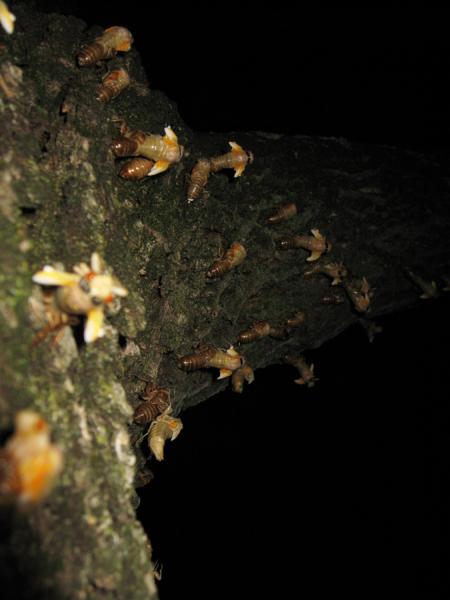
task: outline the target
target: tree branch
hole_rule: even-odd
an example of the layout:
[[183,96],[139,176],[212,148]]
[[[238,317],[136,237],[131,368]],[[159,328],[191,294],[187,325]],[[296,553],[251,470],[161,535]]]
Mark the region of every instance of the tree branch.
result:
[[[301,249],[281,251],[279,241],[317,228],[333,246],[323,261],[342,261],[357,278],[366,277],[374,291],[367,319],[417,303],[420,292],[406,269],[433,281],[449,274],[449,167],[445,156],[429,156],[388,147],[361,146],[342,139],[293,137],[262,133],[194,134],[183,122],[171,100],[151,89],[135,49],[98,68],[77,68],[74,58],[81,45],[100,34],[98,27],[85,31],[82,21],[57,15],[39,15],[19,4],[15,34],[7,38],[0,59],[0,136],[5,142],[0,149],[0,342],[0,409],[2,429],[8,428],[17,409],[31,406],[48,420],[65,457],[65,469],[52,495],[38,507],[5,520],[6,538],[2,546],[3,576],[47,596],[75,598],[156,598],[148,540],[135,517],[133,484],[137,454],[139,467],[145,462],[140,450],[131,445],[144,431],[130,422],[144,386],[142,376],[170,389],[175,415],[212,396],[229,384],[215,381],[216,371],[202,370],[186,373],[178,368],[178,359],[205,342],[225,349],[256,319],[278,327],[299,310],[305,311],[305,323],[282,340],[267,337],[241,348],[253,369],[282,361],[283,356],[319,346],[361,317],[350,303],[327,306],[321,300],[330,293],[330,279],[318,274],[305,279],[308,253]],[[105,337],[88,346],[79,343],[67,326],[58,345],[46,341],[34,348],[28,300],[34,293],[30,277],[45,264],[63,263],[68,270],[95,251],[99,252],[130,293],[119,312],[107,318]],[[121,180],[109,145],[118,132],[114,118],[124,118],[130,127],[161,134],[169,123],[186,149],[184,160],[163,174],[137,182]],[[255,160],[237,180],[222,172],[210,176],[205,194],[188,205],[185,181],[196,160],[226,152],[231,139],[254,153]],[[133,80],[130,88],[107,106],[96,101],[96,88],[103,73],[124,66]],[[205,275],[212,263],[236,240],[248,249],[245,262],[219,280],[209,280]],[[281,202],[296,202],[298,215],[270,227],[265,220]]]

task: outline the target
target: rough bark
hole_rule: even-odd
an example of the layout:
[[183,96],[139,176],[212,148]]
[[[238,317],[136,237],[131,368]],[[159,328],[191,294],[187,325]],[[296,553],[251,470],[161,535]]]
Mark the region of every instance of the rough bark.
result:
[[[17,26],[13,36],[2,36],[0,108],[0,425],[5,431],[18,408],[33,407],[46,417],[65,456],[65,469],[49,499],[26,513],[13,510],[3,515],[2,578],[16,587],[14,597],[79,598],[156,598],[149,543],[135,516],[133,482],[136,468],[145,462],[135,442],[143,431],[130,422],[144,385],[140,378],[149,378],[170,389],[176,414],[222,390],[229,381],[216,381],[212,371],[181,372],[176,360],[204,341],[225,348],[256,318],[279,324],[298,310],[306,311],[306,324],[284,340],[266,339],[243,348],[246,359],[255,369],[281,361],[283,355],[322,345],[360,317],[347,302],[338,306],[324,306],[320,299],[329,292],[329,280],[320,276],[304,279],[306,251],[279,251],[279,239],[318,228],[334,244],[329,260],[343,260],[354,274],[366,277],[375,291],[368,318],[396,310],[418,301],[418,289],[405,273],[406,266],[430,280],[450,274],[449,203],[450,170],[444,158],[386,147],[359,146],[343,139],[292,137],[261,133],[195,134],[184,124],[173,103],[160,92],[150,89],[136,49],[109,62],[107,67],[78,69],[74,58],[80,46],[100,33],[100,28],[86,29],[82,21],[57,15],[37,15],[25,7],[16,6]],[[68,269],[97,250],[130,292],[118,313],[107,318],[107,336],[88,346],[77,344],[69,326],[58,345],[45,342],[33,349],[28,300],[33,292],[31,277],[43,264],[61,262]],[[159,134],[169,123],[186,149],[184,160],[164,174],[138,182],[121,181],[109,144],[118,131],[113,117],[123,117],[130,126]],[[253,151],[256,159],[239,180],[222,173],[210,177],[206,194],[192,204],[186,204],[186,178],[197,158],[225,153],[230,139]],[[106,107],[95,100],[96,87],[105,69],[125,65],[132,78],[131,88]],[[218,281],[208,281],[204,274],[223,249],[238,240],[249,250],[244,264]],[[300,214],[288,221],[268,228],[264,221],[278,203],[296,200]]]

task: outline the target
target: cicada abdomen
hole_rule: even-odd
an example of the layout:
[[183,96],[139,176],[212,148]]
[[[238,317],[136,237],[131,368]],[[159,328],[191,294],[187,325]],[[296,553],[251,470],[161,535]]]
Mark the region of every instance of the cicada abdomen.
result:
[[139,148],[141,143],[145,140],[146,134],[140,130],[133,130],[114,139],[112,143],[111,148],[116,157],[120,157],[135,156],[139,154]]
[[209,367],[209,360],[214,356],[216,350],[213,346],[209,345],[204,345],[195,352],[191,354],[186,355],[180,358],[178,365],[180,369],[187,371],[191,371]]
[[222,258],[214,262],[207,273],[207,277],[211,279],[222,277],[225,274],[243,262],[247,254],[245,247],[241,244],[237,242],[234,242]]
[[210,161],[207,159],[199,159],[194,166],[191,173],[187,192],[188,198],[188,203],[189,203],[199,198],[206,186],[208,181],[211,169]]
[[165,388],[152,387],[151,383],[149,387],[148,385],[143,396],[144,401],[139,404],[135,410],[133,419],[136,423],[141,424],[151,423],[159,414],[164,413],[170,406],[170,392]]
[[150,172],[154,164],[154,161],[141,157],[137,157],[129,160],[124,163],[119,173],[119,176],[125,179],[132,180],[140,180],[146,177]]
[[102,103],[106,103],[117,97],[118,95],[130,85],[130,77],[125,69],[121,68],[110,72],[104,77],[100,86],[99,87],[96,99]]
[[297,214],[297,207],[295,203],[288,203],[280,206],[276,212],[267,218],[266,224],[271,225],[276,224],[284,220],[291,218]]
[[199,349],[196,353],[184,356],[180,359],[178,364],[179,368],[188,371],[213,367],[220,370],[219,380],[220,379],[230,376],[232,372],[241,367],[243,363],[243,359],[232,346],[228,350],[224,351],[208,344]]
[[246,344],[263,338],[269,336],[271,332],[271,328],[270,324],[266,321],[257,321],[248,329],[243,331],[239,334],[237,339],[238,343],[242,344]]
[[133,42],[133,38],[131,32],[126,28],[117,26],[113,26],[105,30],[101,36],[97,38],[92,42],[82,47],[77,57],[79,67],[91,66],[102,60],[112,59],[118,51],[125,52],[129,51]]

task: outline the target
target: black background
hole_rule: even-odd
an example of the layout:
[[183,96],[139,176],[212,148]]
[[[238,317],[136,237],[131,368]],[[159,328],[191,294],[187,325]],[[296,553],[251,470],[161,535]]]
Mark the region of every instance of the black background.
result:
[[[418,301],[417,308],[379,319],[385,330],[370,345],[363,329],[357,326],[306,356],[315,363],[320,382],[308,391],[292,383],[296,373],[292,367],[273,367],[256,373],[256,382],[241,396],[225,393],[183,414],[184,429],[177,441],[168,446],[165,462],[154,466],[155,480],[141,492],[139,515],[151,538],[155,557],[163,563],[161,598],[211,598],[266,595],[281,599],[297,596],[312,588],[307,597],[340,592],[364,598],[369,592],[423,592],[428,599],[448,591],[448,541],[449,415],[448,350],[450,339],[448,296],[434,301]],[[297,134],[341,136],[354,140],[427,150],[434,147],[448,148],[450,116],[448,87],[450,52],[447,18],[443,10],[406,6],[402,9],[333,7],[315,3],[315,9],[258,6],[248,9],[235,2],[203,7],[126,1],[111,8],[110,2],[68,2],[41,2],[47,9],[74,14],[91,24],[129,26],[153,87],[162,90],[177,103],[182,116],[193,129],[215,131],[262,130]]]

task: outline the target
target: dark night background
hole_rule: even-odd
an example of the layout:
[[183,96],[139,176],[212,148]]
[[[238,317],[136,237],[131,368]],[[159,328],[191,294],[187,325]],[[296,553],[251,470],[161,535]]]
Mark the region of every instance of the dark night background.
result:
[[[165,463],[155,466],[155,480],[141,492],[140,516],[150,535],[155,557],[163,564],[160,598],[260,596],[288,598],[314,588],[313,597],[336,590],[364,597],[370,592],[422,592],[428,599],[448,591],[448,543],[449,415],[448,348],[450,340],[449,297],[417,302],[416,308],[378,320],[385,330],[369,345],[365,331],[358,325],[308,355],[321,381],[310,391],[293,384],[294,368],[274,366],[256,374],[256,382],[240,397],[226,392],[183,414],[185,428],[178,440],[168,447]],[[420,149],[449,148],[450,115],[448,87],[450,47],[446,14],[436,9],[331,8],[316,3],[316,10],[259,7],[246,10],[237,3],[221,3],[218,9],[127,1],[112,7],[109,2],[66,2],[36,2],[48,10],[77,15],[91,25],[124,25],[132,30],[152,87],[162,90],[177,103],[182,116],[193,129],[215,131],[259,130],[310,135],[341,136],[357,141]]]

